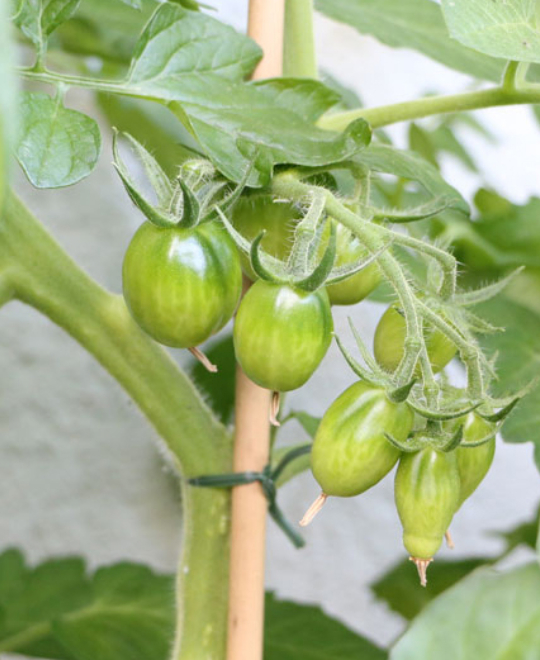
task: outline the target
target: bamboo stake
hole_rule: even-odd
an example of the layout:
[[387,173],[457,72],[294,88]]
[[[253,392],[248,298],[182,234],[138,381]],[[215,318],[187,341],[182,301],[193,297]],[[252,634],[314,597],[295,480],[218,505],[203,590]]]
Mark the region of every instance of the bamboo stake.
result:
[[255,70],[252,77],[254,80],[281,76],[283,64],[283,41],[285,6],[285,0],[249,0],[248,27],[248,35],[257,42],[264,52],[263,58]]
[[[227,660],[262,660],[263,653],[264,597],[264,577],[267,511],[267,502],[260,485],[256,483],[235,487],[232,493],[232,516]],[[270,432],[269,424],[271,393],[255,384],[237,366],[236,385],[234,471],[261,471],[269,461]],[[283,33],[285,0],[249,0],[248,34],[263,48],[264,56],[253,75],[254,79],[281,76],[282,70]]]

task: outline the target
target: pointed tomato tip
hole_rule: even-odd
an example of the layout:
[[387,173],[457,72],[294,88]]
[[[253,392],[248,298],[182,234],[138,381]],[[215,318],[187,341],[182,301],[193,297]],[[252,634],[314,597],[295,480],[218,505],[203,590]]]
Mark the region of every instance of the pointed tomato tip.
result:
[[304,527],[310,524],[325,504],[328,497],[325,493],[321,493],[308,509],[299,523],[300,526]]
[[196,347],[191,347],[188,349],[192,355],[203,365],[205,369],[211,373],[217,373],[218,369],[216,365],[211,362],[205,354]]
[[425,559],[421,559],[413,557],[409,557],[410,561],[414,562],[417,568],[421,586],[426,588],[427,584],[427,569],[429,565],[433,560],[433,558]]

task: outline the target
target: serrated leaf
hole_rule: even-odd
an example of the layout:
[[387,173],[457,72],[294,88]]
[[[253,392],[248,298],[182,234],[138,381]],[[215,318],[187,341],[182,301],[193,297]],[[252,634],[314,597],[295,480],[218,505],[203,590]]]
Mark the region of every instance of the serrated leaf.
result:
[[455,561],[436,560],[429,570],[429,589],[419,588],[417,573],[409,560],[403,560],[395,566],[370,587],[377,597],[382,600],[393,610],[408,620],[412,620],[437,596],[463,578],[472,571],[486,564],[489,559],[472,558]]
[[505,0],[499,3],[492,0],[442,0],[442,7],[451,35],[462,44],[493,57],[526,62],[540,62],[540,45],[539,16],[536,0]]
[[189,11],[177,5],[164,4],[157,9],[139,40],[131,70],[124,86],[132,94],[170,102],[170,107],[225,176],[234,181],[240,181],[251,160],[238,146],[249,141],[260,153],[248,184],[258,186],[268,183],[273,165],[284,163],[319,166],[341,161],[350,157],[368,144],[371,136],[367,122],[357,121],[341,134],[325,131],[315,126],[315,121],[339,100],[339,96],[317,81],[279,79],[256,84],[243,82],[260,58],[260,50],[252,41],[205,14]]
[[34,568],[29,568],[18,550],[7,550],[0,555],[0,651],[61,660],[116,660],[133,656],[133,649],[137,650],[138,658],[165,659],[168,655],[174,620],[173,578],[156,574],[140,564],[122,563],[98,570],[92,577],[87,575],[83,559],[71,558],[48,560]]
[[77,111],[65,108],[59,101],[45,94],[33,92],[26,92],[21,95],[21,102],[19,116],[19,130],[16,142],[16,155],[31,183],[38,188],[53,188],[66,186],[76,183],[91,173],[97,162],[101,147],[101,137],[97,123],[89,117]]
[[416,181],[434,198],[443,197],[447,206],[468,213],[468,205],[458,191],[448,184],[433,165],[417,154],[409,151],[402,151],[388,145],[377,143],[373,143],[354,159],[374,171],[392,174],[396,176],[411,180]]
[[40,50],[48,38],[59,26],[70,18],[76,10],[81,0],[23,0],[21,7],[16,16],[15,23],[21,30]]
[[266,615],[265,632],[264,660],[350,660],[358,658],[364,660],[383,660],[387,657],[385,652],[335,619],[328,616],[318,607],[276,600],[273,594],[267,594],[265,606]]
[[[469,49],[450,38],[440,7],[430,0],[316,0],[316,8],[333,18],[354,27],[362,34],[370,34],[386,45],[399,48],[411,48],[449,67],[483,80],[500,81],[504,65],[498,61]],[[476,5],[476,0],[461,0],[472,5]]]
[[[190,97],[190,88],[197,87],[197,79],[209,75],[230,80],[238,80],[250,74],[261,57],[261,50],[253,41],[239,34],[232,28],[208,16],[187,10],[180,6],[166,3],[156,10],[136,45],[127,83],[130,87],[141,90],[148,95],[170,100],[178,100],[186,95]],[[189,89],[181,90],[184,85]]]
[[537,657],[540,642],[540,568],[535,562],[506,573],[498,573],[492,569],[478,570],[434,601],[423,611],[391,651],[389,660],[417,660],[421,658],[435,658],[439,660],[462,660],[469,657],[478,660],[532,660]]

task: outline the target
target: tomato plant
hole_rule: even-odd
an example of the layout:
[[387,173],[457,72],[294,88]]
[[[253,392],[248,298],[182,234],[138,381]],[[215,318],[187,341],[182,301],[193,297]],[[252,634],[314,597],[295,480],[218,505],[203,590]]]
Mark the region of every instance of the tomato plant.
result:
[[[6,543],[27,539],[32,563],[15,547],[0,549],[0,653],[57,660],[297,660],[318,656],[337,660],[435,658],[441,660],[537,657],[539,617],[538,516],[526,521],[529,492],[515,506],[516,528],[499,532],[500,554],[481,557],[468,524],[487,532],[489,511],[475,508],[477,487],[508,500],[500,475],[514,470],[512,445],[533,442],[537,466],[540,344],[538,198],[517,204],[486,185],[507,185],[519,168],[508,165],[503,143],[488,169],[476,145],[494,138],[478,111],[503,106],[540,107],[538,11],[523,0],[377,0],[324,0],[316,0],[315,9],[394,48],[411,49],[474,79],[450,94],[401,98],[399,74],[388,75],[395,103],[366,107],[373,60],[360,51],[351,55],[360,72],[353,91],[343,85],[354,69],[342,65],[320,75],[316,60],[313,0],[246,1],[248,35],[232,27],[236,17],[229,6],[214,12],[196,0],[0,0],[0,305],[16,311],[2,316],[2,436],[6,483],[11,507],[18,468],[33,506],[25,523],[5,509]],[[289,518],[318,488],[323,489],[300,523],[308,523],[329,495],[360,500],[334,502],[318,525],[332,536],[331,553],[318,564],[328,579],[308,582],[310,600],[318,584],[333,583],[331,608],[345,614],[340,581],[361,580],[403,618],[400,640],[381,648],[391,636],[378,623],[388,614],[375,601],[354,632],[320,608],[265,595],[266,513],[298,549],[308,541],[321,553],[316,535],[303,537]],[[16,301],[32,307],[66,332],[110,374],[149,421],[169,466],[168,477],[136,473],[136,439],[123,443],[112,430],[123,402],[112,390],[108,409],[79,387],[95,379],[91,369],[70,380],[56,410],[42,399],[62,376],[64,348],[55,355],[28,340],[25,314],[18,315]],[[146,501],[142,488],[148,483],[164,493],[172,482],[181,492],[182,553],[174,574],[165,549],[180,515],[165,526],[164,508]],[[70,228],[50,222],[61,243],[80,234],[95,241],[80,257],[95,275],[89,254],[114,275],[109,292],[70,257],[28,207],[50,220],[66,211]],[[87,556],[92,567],[109,555],[105,518],[130,549],[117,558],[145,558],[170,574],[127,561],[89,571],[78,557],[41,558],[57,547]],[[86,415],[86,434],[72,485],[40,429],[75,447]],[[101,554],[83,546],[75,530],[63,539],[51,525],[50,511],[75,510],[71,523],[95,532]],[[81,491],[112,492],[121,470],[129,475],[129,495],[89,512],[77,499]],[[280,562],[269,554],[290,593],[299,575],[316,570],[305,553]],[[40,487],[52,463],[65,480],[51,505]],[[450,524],[465,557],[449,558],[442,546]],[[409,121],[405,149],[385,127]],[[27,372],[30,384],[20,416],[13,405]],[[455,188],[464,179],[445,163],[448,155],[467,172],[467,191]],[[132,542],[131,527],[139,524],[152,552]],[[356,561],[346,552],[355,538],[369,539]],[[86,478],[93,456],[103,471],[101,482]],[[368,331],[375,307],[387,305],[372,337]],[[525,113],[494,127],[526,128]],[[499,561],[520,546],[517,569]],[[287,494],[280,486],[311,469]],[[494,464],[496,488],[482,482]],[[386,477],[395,468],[393,503]],[[350,331],[345,328],[343,304],[350,308]],[[13,161],[17,161],[29,184],[22,185]],[[521,486],[523,469],[507,480]],[[533,124],[523,143],[534,146]],[[401,520],[405,553],[396,538]],[[493,501],[491,513],[511,509]],[[421,588],[407,554],[419,569]],[[37,461],[37,476],[25,471]]]

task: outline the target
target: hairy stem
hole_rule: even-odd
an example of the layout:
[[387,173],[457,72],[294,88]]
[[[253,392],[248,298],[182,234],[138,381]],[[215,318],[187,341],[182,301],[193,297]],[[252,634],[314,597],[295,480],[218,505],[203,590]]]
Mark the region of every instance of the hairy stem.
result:
[[[0,221],[0,269],[8,273],[15,298],[34,307],[60,326],[93,355],[129,394],[158,432],[169,450],[179,471],[186,476],[229,471],[232,463],[230,438],[222,425],[218,423],[190,381],[165,352],[142,332],[131,318],[121,297],[109,294],[83,272],[58,245],[16,196],[11,195],[7,201],[4,214]],[[185,509],[184,514],[185,542],[182,565],[190,570],[181,572],[178,597],[182,612],[177,633],[181,649],[175,660],[222,660],[225,646],[227,577],[228,521],[227,509],[228,495],[219,491],[195,492],[185,487],[184,492]],[[189,649],[184,652],[184,641]]]
[[[377,258],[377,263],[387,279],[395,289],[402,307],[406,323],[407,336],[405,342],[403,359],[396,373],[397,384],[405,384],[411,380],[421,347],[423,342],[420,324],[415,305],[415,296],[407,279],[394,256],[388,252],[382,252]],[[325,206],[328,215],[344,225],[359,238],[370,253],[375,254],[380,251],[382,247],[379,227],[364,220],[348,209],[330,192],[325,190],[326,199]],[[274,191],[285,198],[299,200],[314,188],[305,184],[289,173],[276,176],[273,182]]]

